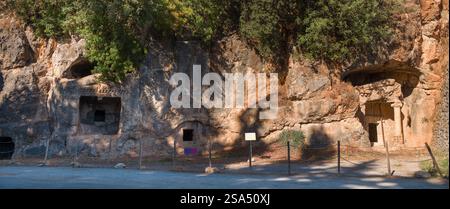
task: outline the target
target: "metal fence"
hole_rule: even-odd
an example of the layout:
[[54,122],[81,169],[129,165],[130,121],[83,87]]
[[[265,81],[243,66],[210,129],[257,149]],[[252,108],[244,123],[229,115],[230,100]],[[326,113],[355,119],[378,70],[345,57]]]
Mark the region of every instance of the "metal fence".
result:
[[[257,149],[249,152],[249,156],[242,155],[232,158],[231,162],[224,162],[221,156],[215,152],[213,145],[209,143],[207,154],[193,157],[178,154],[174,148],[171,155],[165,165],[170,169],[183,166],[187,168],[196,168],[217,167],[226,171],[252,173],[256,174],[260,173],[281,174],[279,175],[314,174],[359,175],[385,175],[389,176],[396,175],[403,175],[405,170],[407,171],[409,165],[417,166],[417,163],[431,161],[440,174],[442,175],[431,150],[427,144],[423,147],[417,147],[417,156],[413,157],[405,157],[397,155],[396,152],[391,153],[389,149],[380,150],[366,149],[341,143],[341,140],[335,143],[322,145],[307,145],[295,147],[288,142],[285,144],[274,144],[270,146],[270,149],[281,151],[276,155],[267,157],[259,153]],[[147,161],[143,157],[143,145],[139,140],[138,147],[138,157],[135,158],[135,167],[139,169],[146,168]],[[79,156],[78,148],[73,157],[73,162],[81,163],[78,158]],[[0,150],[0,155],[9,154],[15,150],[3,151]],[[119,163],[118,159],[110,158],[110,163]],[[236,168],[230,168],[229,164],[232,165],[237,164]],[[258,159],[254,161],[253,157]]]

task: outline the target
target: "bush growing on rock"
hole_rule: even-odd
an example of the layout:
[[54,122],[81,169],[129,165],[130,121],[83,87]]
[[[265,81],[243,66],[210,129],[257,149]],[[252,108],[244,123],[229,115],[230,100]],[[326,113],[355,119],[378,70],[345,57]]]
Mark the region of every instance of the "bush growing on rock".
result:
[[359,55],[365,55],[376,54],[383,42],[387,42],[392,33],[390,22],[393,12],[397,10],[398,5],[395,0],[386,0],[382,1],[378,0],[319,0],[308,3],[305,9],[303,18],[299,22],[301,30],[297,40],[297,44],[307,56],[316,59],[322,59],[339,62],[353,59]]
[[160,1],[125,1],[89,0],[45,0],[41,1],[21,0],[16,1],[8,1],[8,7],[12,10],[27,23],[33,27],[38,36],[58,38],[59,39],[72,36],[80,37],[86,39],[87,44],[86,49],[86,57],[95,64],[94,72],[101,74],[101,80],[107,80],[115,82],[121,82],[127,73],[134,71],[142,60],[146,52],[146,49],[142,40],[145,35],[144,30],[147,26],[157,31],[166,31],[166,27],[168,27],[166,10],[162,9],[164,2]]
[[292,130],[283,130],[280,135],[279,137],[279,141],[282,145],[286,145],[289,140],[291,146],[295,148],[298,149],[304,148],[303,147],[305,143],[305,137],[303,132],[302,131]]
[[198,39],[207,44],[233,31],[237,32],[268,62],[273,64],[278,69],[286,68],[287,60],[292,52],[293,47],[298,47],[303,54],[317,60],[340,62],[375,53],[381,42],[387,41],[391,34],[389,21],[397,0],[320,0],[316,1],[296,0],[250,0],[246,1],[228,0],[157,0],[151,1],[139,0],[110,1],[106,0],[7,0],[8,9],[13,11],[35,30],[38,36],[61,38],[74,36],[86,39],[86,57],[95,64],[94,71],[101,74],[101,79],[116,82],[122,81],[127,73],[133,72],[142,62],[147,52],[146,41],[150,36],[177,39]]

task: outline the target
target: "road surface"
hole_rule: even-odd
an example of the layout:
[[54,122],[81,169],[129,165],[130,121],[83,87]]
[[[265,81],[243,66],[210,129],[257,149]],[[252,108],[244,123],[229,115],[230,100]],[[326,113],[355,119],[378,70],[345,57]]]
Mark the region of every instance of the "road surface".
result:
[[284,176],[245,174],[213,174],[209,175],[194,173],[160,171],[127,169],[99,168],[44,167],[20,166],[0,166],[0,188],[22,188],[43,189],[48,188],[52,189],[57,188],[109,188],[113,189],[128,188],[167,188],[171,189],[182,188],[220,188],[224,189],[233,188],[264,189],[264,188],[285,189],[331,189],[335,188],[340,189],[372,189],[382,188],[386,189],[405,188],[418,188],[416,189],[428,188],[449,189],[448,181],[439,179],[394,178],[374,177],[345,177],[327,174]]

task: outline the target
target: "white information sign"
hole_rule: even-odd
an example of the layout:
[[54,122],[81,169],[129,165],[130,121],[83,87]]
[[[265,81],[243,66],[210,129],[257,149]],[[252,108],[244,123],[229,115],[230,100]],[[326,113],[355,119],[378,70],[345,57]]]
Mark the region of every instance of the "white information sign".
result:
[[245,133],[245,141],[256,141],[256,133]]

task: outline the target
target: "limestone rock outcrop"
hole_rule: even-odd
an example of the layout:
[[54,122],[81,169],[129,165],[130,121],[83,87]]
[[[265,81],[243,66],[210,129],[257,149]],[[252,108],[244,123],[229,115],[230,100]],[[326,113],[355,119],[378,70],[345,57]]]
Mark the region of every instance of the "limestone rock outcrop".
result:
[[5,70],[15,68],[23,67],[29,64],[33,61],[34,57],[34,53],[26,37],[25,31],[23,26],[16,19],[12,18],[0,18],[0,49],[2,52],[0,55],[0,65],[4,71]]
[[379,124],[383,123],[391,133],[385,135],[399,147],[422,147],[424,142],[430,142],[434,138],[448,138],[438,130],[449,128],[441,127],[444,116],[437,116],[448,98],[443,101],[442,94],[443,79],[448,71],[448,0],[422,0],[406,2],[407,10],[396,16],[396,35],[379,56],[331,67],[326,64],[290,57],[287,74],[279,86],[278,117],[272,120],[258,120],[259,108],[222,108],[217,109],[195,108],[185,109],[173,108],[169,101],[171,91],[174,87],[169,83],[170,76],[177,72],[184,72],[192,76],[192,64],[202,64],[202,75],[208,72],[227,73],[253,73],[264,72],[268,65],[237,35],[230,35],[216,42],[210,50],[202,49],[197,42],[181,41],[170,43],[149,43],[149,55],[140,69],[129,75],[121,85],[109,83],[99,83],[91,70],[93,65],[83,57],[85,41],[77,39],[62,41],[38,39],[29,27],[25,26],[12,16],[0,15],[0,137],[11,137],[15,145],[13,157],[43,156],[48,138],[50,140],[49,155],[85,155],[98,157],[137,156],[141,146],[144,155],[170,156],[173,151],[188,155],[206,153],[210,141],[216,150],[231,150],[244,144],[243,137],[245,132],[256,132],[261,143],[270,144],[277,140],[278,134],[287,129],[302,130],[310,144],[329,145],[340,139],[345,144],[361,147],[378,146],[381,140],[369,133],[379,133]]

